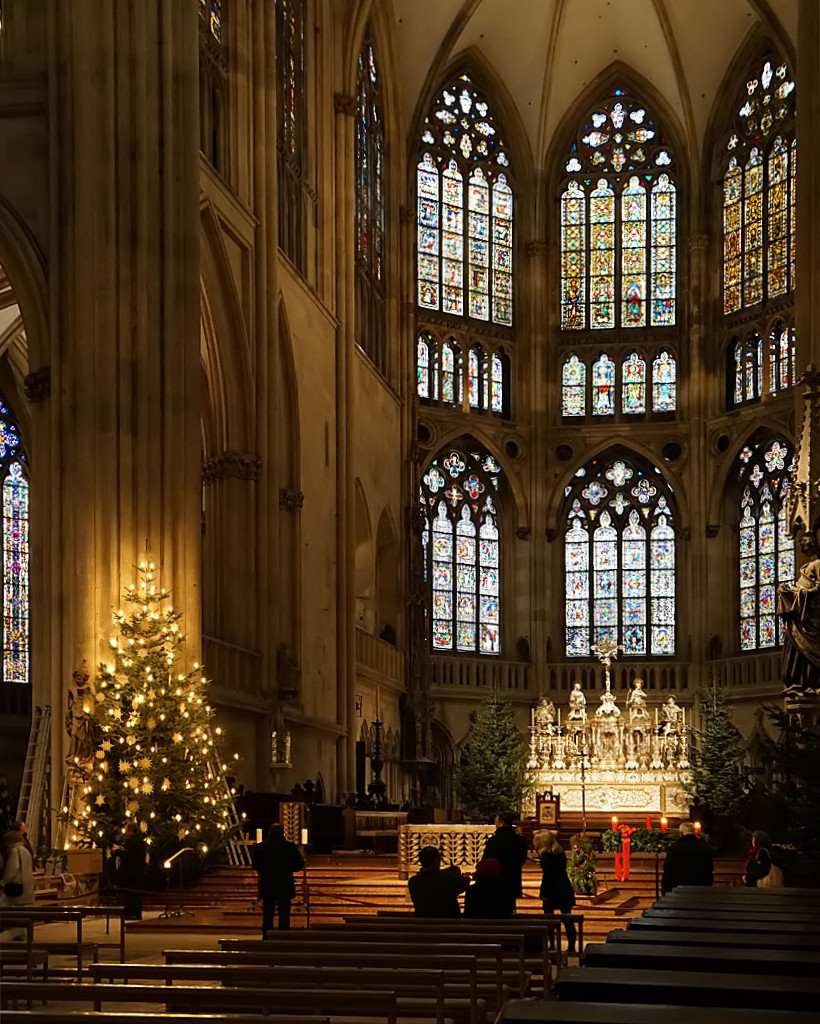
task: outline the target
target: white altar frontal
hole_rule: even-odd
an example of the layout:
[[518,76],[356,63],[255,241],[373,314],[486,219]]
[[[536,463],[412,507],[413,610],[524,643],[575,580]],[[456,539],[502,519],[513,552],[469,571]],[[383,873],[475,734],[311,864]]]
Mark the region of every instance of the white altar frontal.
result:
[[561,798],[561,812],[635,812],[686,817],[690,801],[685,792],[689,779],[687,712],[672,695],[650,708],[642,679],[635,679],[622,710],[610,686],[610,664],[618,649],[609,642],[595,649],[606,670],[598,707],[588,712],[587,697],[578,681],[572,686],[567,709],[556,709],[552,701],[544,697],[532,708],[530,749],[527,769],[528,795],[524,814],[535,815],[535,794],[550,790]]

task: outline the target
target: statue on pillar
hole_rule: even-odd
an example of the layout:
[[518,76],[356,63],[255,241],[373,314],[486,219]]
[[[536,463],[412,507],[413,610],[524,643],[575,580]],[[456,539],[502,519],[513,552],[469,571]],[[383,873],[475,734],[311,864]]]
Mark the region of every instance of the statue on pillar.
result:
[[801,551],[808,560],[800,569],[794,585],[782,584],[778,591],[778,612],[782,617],[785,632],[783,658],[783,681],[785,693],[789,696],[816,696],[820,694],[820,547],[816,534],[807,531],[800,538],[798,543]]
[[580,681],[575,681],[569,697],[569,712],[567,716],[567,727],[568,737],[578,753],[583,746],[583,736],[587,728],[586,698]]
[[644,689],[644,681],[637,677],[633,682],[633,688],[627,700],[627,708],[629,716],[629,729],[627,759],[626,768],[637,768],[645,766],[649,758],[650,733],[651,723],[646,703],[647,698]]
[[94,695],[86,662],[83,660],[80,668],[72,674],[73,688],[69,686],[65,722],[66,731],[70,740],[66,763],[82,767],[89,764],[94,754],[94,743],[90,716]]
[[615,697],[610,690],[606,690],[602,693],[600,706],[595,710],[595,750],[600,765],[613,766],[617,764],[621,756],[621,710],[617,705]]
[[665,766],[669,768],[678,768],[680,761],[685,759],[685,751],[683,745],[684,723],[684,711],[676,702],[674,696],[669,696],[663,706],[662,711],[663,722],[661,738],[661,756]]
[[555,728],[555,707],[552,701],[543,696],[538,702],[535,708],[533,718],[532,755],[537,767],[544,767],[548,766],[552,757]]

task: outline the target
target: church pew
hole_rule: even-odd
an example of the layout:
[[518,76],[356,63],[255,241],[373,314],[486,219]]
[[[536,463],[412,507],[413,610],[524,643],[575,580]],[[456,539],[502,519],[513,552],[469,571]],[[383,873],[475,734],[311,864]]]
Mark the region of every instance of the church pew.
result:
[[556,1001],[509,1000],[497,1020],[497,1024],[604,1024],[696,1024],[722,1024],[804,1024],[808,1017],[800,1011],[779,1010],[734,1009],[707,1007],[698,1007],[696,1019],[691,1008],[671,1005],[612,1004]]
[[738,896],[746,896],[750,897],[774,895],[795,896],[820,900],[820,888],[783,887],[771,889],[765,888],[759,889],[740,885],[730,887],[704,886],[689,885],[677,887],[675,892],[700,895],[707,894],[730,894]]
[[[117,1012],[70,1010],[61,1010],[59,1016],[53,1011],[29,1010],[7,1010],[3,1011],[3,1024],[336,1024],[337,1018],[329,1016],[307,1015],[254,1014],[223,1012],[205,1015],[199,1014],[184,1014],[157,1012]],[[355,1018],[338,1018],[338,1024],[355,1024]]]
[[[462,936],[457,943],[424,942],[420,939],[412,941],[390,940],[383,936],[377,941],[351,940],[350,936],[340,941],[333,938],[320,938],[310,930],[295,930],[278,933],[272,933],[271,938],[264,940],[220,939],[220,948],[226,952],[250,952],[273,953],[278,948],[286,952],[308,952],[317,957],[342,952],[364,956],[373,959],[379,956],[392,954],[404,956],[407,962],[418,956],[450,955],[454,954],[473,955],[481,968],[492,971],[494,976],[496,1005],[500,1006],[503,1000],[504,966],[502,946],[494,944],[464,942]],[[305,936],[292,944],[287,938],[299,935]]]
[[642,944],[607,943],[589,943],[581,960],[585,967],[614,968],[637,968],[670,971],[691,971],[742,974],[748,973],[795,977],[813,977],[820,974],[820,951],[739,948],[731,946],[697,948],[689,945],[677,945],[646,943]]
[[681,915],[674,912],[657,912],[652,916],[645,916],[631,919],[627,924],[628,929],[651,931],[658,929],[696,929],[705,932],[724,933],[729,937],[732,933],[808,935],[820,935],[820,921],[799,923],[783,923],[774,919],[754,921],[751,925],[747,920],[740,920],[734,915],[721,915],[721,919],[700,915],[694,917],[690,915]]
[[707,932],[702,930],[662,929],[658,928],[650,931],[638,929],[615,929],[608,934],[606,941],[630,944],[640,944],[689,945],[701,947],[714,946],[730,946],[734,948],[797,950],[820,950],[820,933],[809,935],[784,935],[777,933],[758,934],[747,929],[730,933],[722,932]]
[[[226,987],[309,989],[322,986],[340,989],[354,988],[358,991],[394,991],[397,997],[397,1012],[404,1018],[434,1016],[438,1024],[442,1024],[449,1018],[468,1024],[483,1022],[486,1014],[486,1002],[474,1002],[462,993],[446,989],[444,972],[440,970],[424,970],[411,967],[385,969],[367,966],[336,968],[315,964],[307,966],[257,965],[228,966],[224,965],[163,965],[139,963],[105,964],[94,965],[90,970],[94,982],[104,982],[122,978],[125,984],[131,979],[138,981],[164,981],[168,986],[180,982],[214,982]],[[445,1015],[445,996],[447,1000],[447,1011]]]
[[69,1002],[92,1003],[95,1010],[100,1010],[104,1004],[158,1003],[164,1005],[169,1013],[178,1010],[189,1012],[250,1011],[264,1011],[274,1005],[277,1012],[289,1015],[338,1016],[351,1015],[359,1018],[374,1017],[389,1024],[397,1024],[397,998],[394,992],[386,990],[360,990],[321,988],[310,990],[279,988],[218,988],[170,986],[21,982],[9,982],[0,987],[0,1006],[5,1010],[12,1003],[57,1003]]
[[778,977],[767,975],[619,968],[579,967],[566,969],[553,984],[553,991],[559,999],[587,1002],[661,1004],[706,1007],[753,1008],[777,1010],[786,1007],[794,1010],[815,1011],[820,999],[820,978]]
[[[42,969],[42,981],[48,981],[49,955],[48,950],[39,947],[28,942],[0,942],[0,979],[5,974],[14,976],[25,971],[26,980],[32,980],[35,968]],[[21,968],[20,973],[15,969]]]
[[[428,936],[439,944],[448,944],[458,946],[469,936],[469,942],[500,946],[502,950],[502,957],[510,963],[516,963],[518,967],[518,985],[520,993],[525,990],[528,959],[525,939],[521,930],[509,931],[499,930],[485,931],[481,929],[471,930],[433,926],[420,929],[416,926],[391,928],[375,925],[370,928],[322,924],[305,931],[322,937],[333,936],[339,941],[346,942],[355,937],[355,941],[367,941],[379,945],[387,939],[401,941],[422,941]],[[545,944],[540,959],[543,965],[545,983],[549,983],[550,973],[549,951]]]
[[52,955],[76,956],[78,981],[82,979],[84,957],[89,954],[94,962],[98,957],[98,943],[83,941],[83,914],[77,911],[68,911],[44,909],[29,907],[0,907],[0,930],[20,928],[34,929],[36,925],[52,923],[74,924],[76,928],[76,938],[75,942],[57,941],[41,935],[33,937],[37,947],[47,951]]
[[745,923],[751,928],[756,927],[755,922],[774,923],[810,924],[820,919],[814,911],[796,911],[779,909],[770,911],[754,909],[743,911],[735,909],[730,910],[706,908],[663,908],[659,909],[647,908],[641,917],[682,920],[712,920],[716,922],[731,921]]
[[764,896],[749,898],[717,895],[713,897],[687,894],[679,894],[676,889],[652,903],[654,909],[713,909],[717,910],[730,909],[739,913],[780,912],[817,913],[820,908],[820,901],[802,900],[796,897]]

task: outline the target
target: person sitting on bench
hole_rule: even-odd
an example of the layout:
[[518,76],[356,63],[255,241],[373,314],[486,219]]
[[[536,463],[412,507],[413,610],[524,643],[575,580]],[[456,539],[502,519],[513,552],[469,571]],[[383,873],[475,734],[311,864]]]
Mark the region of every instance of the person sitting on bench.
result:
[[458,867],[452,866],[441,870],[441,854],[438,848],[433,846],[425,846],[419,853],[420,871],[409,880],[408,886],[416,915],[431,918],[459,917],[461,913],[457,897],[468,888],[469,881],[461,872]]
[[676,887],[682,885],[713,886],[713,856],[705,840],[696,835],[694,824],[684,821],[679,826],[680,838],[670,847],[664,863],[661,890],[664,895]]
[[509,916],[509,904],[508,889],[501,877],[502,871],[500,863],[492,858],[483,858],[476,866],[474,883],[465,891],[464,908],[464,916],[469,918],[486,919],[505,918]]

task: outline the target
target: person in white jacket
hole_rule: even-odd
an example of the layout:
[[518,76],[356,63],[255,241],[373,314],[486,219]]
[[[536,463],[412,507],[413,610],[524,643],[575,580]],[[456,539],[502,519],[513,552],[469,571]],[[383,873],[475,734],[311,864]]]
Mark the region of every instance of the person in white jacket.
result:
[[[17,830],[11,830],[3,836],[4,853],[3,874],[2,879],[3,889],[2,906],[10,908],[29,905],[34,903],[33,859],[23,833]],[[14,941],[25,938],[26,933],[24,929],[11,929],[2,934],[5,939]]]

